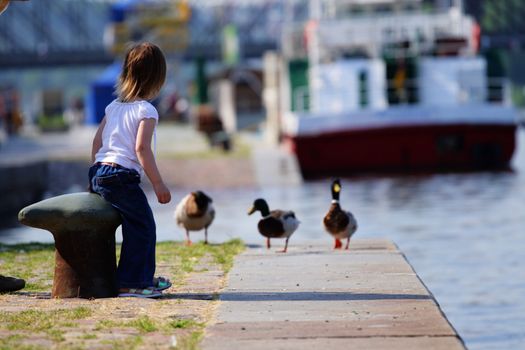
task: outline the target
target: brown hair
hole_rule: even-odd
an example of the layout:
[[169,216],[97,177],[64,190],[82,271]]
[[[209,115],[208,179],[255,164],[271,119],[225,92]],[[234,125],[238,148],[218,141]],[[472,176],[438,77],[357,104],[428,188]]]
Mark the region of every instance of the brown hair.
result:
[[128,102],[137,99],[151,99],[156,96],[165,82],[166,74],[166,63],[165,58],[160,48],[150,42],[145,42],[134,45],[127,51],[120,76],[116,86],[116,91],[121,101]]

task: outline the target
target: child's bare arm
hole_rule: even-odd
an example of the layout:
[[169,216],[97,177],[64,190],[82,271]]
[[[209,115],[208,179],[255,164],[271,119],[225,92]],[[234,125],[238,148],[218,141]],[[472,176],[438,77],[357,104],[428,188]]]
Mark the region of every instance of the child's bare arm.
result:
[[164,183],[157,167],[153,153],[151,149],[151,145],[152,137],[156,122],[154,119],[143,119],[139,125],[135,149],[138,159],[151,182],[158,199],[159,203],[165,204],[170,202],[171,198],[171,195],[168,189]]
[[106,118],[104,117],[99,126],[93,140],[92,146],[91,159],[92,163],[96,162],[95,161],[95,156],[98,151],[102,146],[102,134],[104,127],[106,123]]

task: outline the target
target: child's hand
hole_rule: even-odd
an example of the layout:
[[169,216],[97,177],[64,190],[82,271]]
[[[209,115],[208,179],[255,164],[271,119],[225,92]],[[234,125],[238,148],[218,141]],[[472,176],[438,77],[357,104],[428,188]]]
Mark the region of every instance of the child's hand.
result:
[[164,204],[169,203],[171,200],[171,194],[169,190],[162,181],[161,183],[153,184],[154,190],[155,192],[159,203]]

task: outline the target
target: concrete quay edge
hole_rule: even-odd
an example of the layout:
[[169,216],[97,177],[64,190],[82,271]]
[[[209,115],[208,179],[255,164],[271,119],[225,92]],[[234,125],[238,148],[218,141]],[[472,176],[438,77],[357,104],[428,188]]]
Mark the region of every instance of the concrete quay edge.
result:
[[392,241],[379,239],[356,239],[351,242],[349,251],[333,251],[328,241],[325,246],[317,243],[294,246],[285,255],[260,247],[250,247],[236,259],[225,288],[221,292],[215,318],[206,329],[202,347],[207,350],[232,349],[316,349],[323,347],[334,349],[360,348],[377,349],[466,349],[463,341],[446,317],[435,298],[419,277],[404,255]]

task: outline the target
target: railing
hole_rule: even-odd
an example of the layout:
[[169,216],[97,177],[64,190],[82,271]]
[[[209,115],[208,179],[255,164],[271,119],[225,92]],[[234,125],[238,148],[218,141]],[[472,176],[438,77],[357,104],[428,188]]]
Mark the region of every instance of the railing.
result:
[[[320,58],[324,58],[324,52],[329,57],[333,50],[347,49],[359,47],[372,57],[380,57],[382,48],[394,43],[408,42],[412,44],[411,50],[413,54],[427,53],[435,47],[436,40],[445,37],[461,37],[466,39],[464,52],[472,51],[472,34],[473,22],[472,18],[453,11],[444,13],[396,12],[385,14],[379,13],[348,18],[336,18],[320,19],[316,28],[315,33],[319,39],[319,45],[318,49],[321,53]],[[305,49],[304,40],[302,36],[304,32],[304,22],[287,22],[283,30],[285,34],[282,41],[285,57],[296,57],[297,53]],[[458,51],[457,45],[451,44],[450,49]]]
[[104,28],[108,20],[110,0],[91,1],[87,0],[35,0],[22,2],[14,2],[0,18],[0,63],[1,67],[43,64],[66,64],[70,63],[95,62],[106,63],[110,58],[105,52],[103,44]]
[[[104,45],[103,39],[105,28],[109,23],[110,5],[114,0],[33,0],[28,2],[13,3],[3,15],[0,21],[0,63],[1,67],[53,63],[58,64],[81,63],[83,58],[101,58],[103,62],[111,58]],[[264,51],[277,48],[281,33],[284,1],[265,1],[243,2],[190,0],[192,15],[189,26],[189,44],[184,57],[203,56],[220,59],[223,27],[227,24],[234,24],[237,28],[238,37],[241,48],[241,55],[245,57],[260,57]],[[148,39],[147,33],[144,38]]]
[[[511,99],[510,81],[506,78],[486,78],[486,86],[463,86],[459,85],[454,103],[461,105],[473,103],[506,104],[510,103]],[[387,81],[385,95],[388,106],[405,105],[414,105],[422,102],[420,99],[420,88],[418,79],[406,79],[402,85],[393,79]],[[302,86],[294,89],[292,97],[293,101],[291,110],[297,112],[308,112],[311,108],[311,95],[308,86]],[[355,93],[359,97],[365,95],[370,97],[370,88],[365,84],[361,84]],[[363,104],[358,97],[358,104],[361,109],[367,108],[370,104],[370,98],[367,99],[368,103]]]

